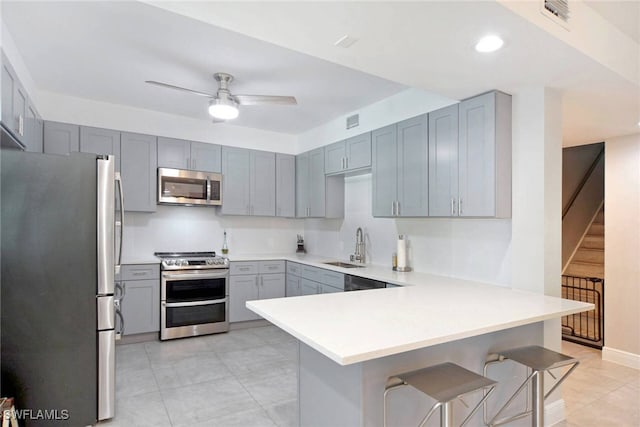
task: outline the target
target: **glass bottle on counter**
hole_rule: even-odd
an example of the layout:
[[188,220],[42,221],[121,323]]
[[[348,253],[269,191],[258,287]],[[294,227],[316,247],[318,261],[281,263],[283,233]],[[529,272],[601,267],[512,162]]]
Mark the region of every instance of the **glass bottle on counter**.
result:
[[225,256],[229,253],[228,252],[227,235],[226,230],[224,231],[223,244],[221,250],[222,255],[226,255]]

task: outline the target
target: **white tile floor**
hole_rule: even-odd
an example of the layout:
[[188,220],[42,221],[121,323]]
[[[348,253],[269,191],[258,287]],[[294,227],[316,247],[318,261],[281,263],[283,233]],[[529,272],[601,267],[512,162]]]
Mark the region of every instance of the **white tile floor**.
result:
[[232,331],[228,333],[173,341],[122,345],[117,347],[116,390],[116,417],[112,421],[99,424],[110,427],[169,426],[281,426],[297,426],[297,344],[291,336],[272,326]]
[[[228,427],[297,426],[297,344],[292,337],[273,326],[230,331],[229,333],[181,340],[123,345],[117,347],[116,404],[116,419],[101,425],[112,427],[165,426],[219,426]],[[640,371],[603,361],[599,351],[563,341],[562,352],[581,359],[581,364],[562,386],[568,418],[555,427],[640,427]]]

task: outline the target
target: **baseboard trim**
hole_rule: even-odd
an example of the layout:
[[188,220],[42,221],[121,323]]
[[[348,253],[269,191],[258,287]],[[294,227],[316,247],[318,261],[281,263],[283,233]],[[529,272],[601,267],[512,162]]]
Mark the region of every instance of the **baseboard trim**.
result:
[[549,427],[561,422],[565,420],[565,406],[564,399],[560,398],[561,399],[556,400],[545,405],[545,416],[544,414],[545,427]]
[[640,370],[640,354],[636,354],[604,346],[602,349],[602,360],[608,361],[632,368]]

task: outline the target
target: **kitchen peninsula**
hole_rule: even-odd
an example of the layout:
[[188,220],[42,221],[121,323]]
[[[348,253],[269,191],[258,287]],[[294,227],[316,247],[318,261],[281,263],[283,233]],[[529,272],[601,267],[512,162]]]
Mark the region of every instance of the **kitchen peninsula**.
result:
[[[422,273],[397,273],[374,267],[343,269],[333,266],[332,270],[359,275],[398,284],[403,287],[246,302],[248,308],[295,337],[299,340],[299,413],[301,426],[318,425],[381,426],[383,417],[382,400],[387,378],[398,373],[450,361],[480,373],[488,354],[518,346],[543,344],[543,321],[591,309],[593,305],[498,286]],[[402,389],[389,400],[390,425],[410,425],[424,416],[424,396]],[[295,262],[328,268],[318,260],[296,258]],[[480,414],[476,414],[469,425],[481,425]],[[497,380],[504,375],[497,369],[492,373]],[[465,410],[458,410],[455,418],[465,416]],[[495,397],[500,399],[502,393],[498,390]]]

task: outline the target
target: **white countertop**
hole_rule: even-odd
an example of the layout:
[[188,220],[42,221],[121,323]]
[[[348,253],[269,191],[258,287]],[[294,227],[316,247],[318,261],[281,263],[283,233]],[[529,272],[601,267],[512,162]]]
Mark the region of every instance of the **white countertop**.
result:
[[230,261],[283,259],[406,286],[405,287],[252,301],[247,302],[247,307],[272,323],[341,365],[347,365],[452,341],[542,321],[592,309],[594,305],[471,281],[415,272],[400,273],[376,266],[348,269],[321,264],[326,258],[308,255],[298,256],[288,255],[262,255],[230,256]]

